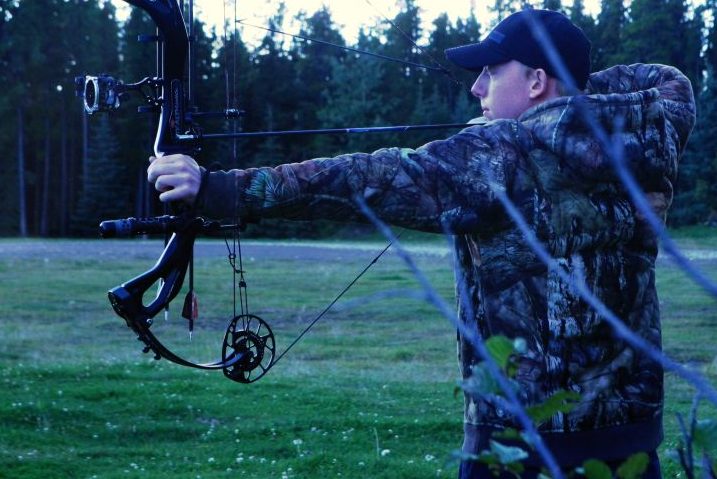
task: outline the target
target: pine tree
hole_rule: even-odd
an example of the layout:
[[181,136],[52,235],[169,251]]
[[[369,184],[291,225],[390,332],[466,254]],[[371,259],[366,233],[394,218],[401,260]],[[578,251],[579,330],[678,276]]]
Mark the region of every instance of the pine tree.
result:
[[591,62],[594,71],[596,62],[595,58],[597,46],[597,41],[596,20],[591,16],[585,13],[584,0],[574,0],[572,7],[570,9],[569,16],[570,20],[582,30],[590,41],[591,43]]
[[87,170],[83,176],[80,198],[73,219],[73,229],[77,234],[86,235],[95,235],[100,221],[107,219],[115,219],[128,216],[129,207],[132,199],[129,191],[126,186],[129,182],[127,169],[118,157],[120,149],[116,134],[116,129],[108,115],[100,115],[93,118],[88,154]]
[[626,10],[622,0],[601,0],[601,10],[597,18],[592,54],[593,58],[593,71],[599,71],[619,63],[623,63],[623,59],[621,46],[623,37],[623,31],[626,20]]
[[[296,74],[293,87],[301,93],[297,98],[296,112],[293,128],[306,129],[318,128],[319,122],[318,112],[324,107],[326,100],[325,93],[329,85],[335,82],[333,76],[334,64],[343,62],[347,55],[346,51],[323,43],[299,40],[295,40],[289,55],[294,59]],[[302,22],[300,32],[301,36],[345,47],[345,41],[332,18],[329,9],[324,6],[312,15],[301,15],[296,19]],[[317,152],[326,138],[304,136],[294,139],[291,143],[291,155],[296,161],[311,158],[311,152]],[[347,127],[350,123],[345,122],[340,124]],[[350,79],[351,84],[357,79]]]
[[564,11],[561,0],[543,0],[543,3],[542,8],[548,10],[556,11],[560,12],[564,12]]
[[691,20],[688,15],[688,6],[684,0],[633,0],[630,9],[630,20],[625,27],[621,55],[624,60],[619,63],[659,63],[675,66],[688,76],[697,88],[701,79],[701,19]]
[[697,99],[697,103],[699,115],[697,123],[679,167],[678,181],[675,190],[675,197],[669,220],[671,225],[678,226],[703,222],[714,216],[717,211],[717,79],[712,68],[708,68],[704,86]]
[[[442,63],[451,69],[452,76],[437,74],[432,74],[427,77],[424,83],[426,91],[438,94],[440,100],[451,112],[451,121],[462,122],[476,116],[477,104],[473,98],[473,111],[465,115],[465,110],[461,107],[466,98],[470,98],[469,90],[476,77],[475,73],[453,67],[446,62]],[[449,48],[465,44],[474,43],[480,40],[481,34],[481,27],[473,12],[465,19],[458,18],[454,26],[449,20],[447,15],[440,15],[433,23],[433,30],[430,36],[430,51],[433,58],[445,59],[444,51]]]
[[[388,121],[389,110],[380,93],[384,64],[360,57],[349,56],[342,61],[335,59],[332,66],[332,82],[326,86],[324,93],[324,107],[318,110],[317,115],[322,127],[333,128],[344,126],[360,126],[381,125]],[[322,156],[342,153],[348,151],[369,151],[382,145],[376,143],[376,139],[358,135],[321,137],[317,147]],[[359,48],[365,48],[370,41],[362,31],[359,38]]]

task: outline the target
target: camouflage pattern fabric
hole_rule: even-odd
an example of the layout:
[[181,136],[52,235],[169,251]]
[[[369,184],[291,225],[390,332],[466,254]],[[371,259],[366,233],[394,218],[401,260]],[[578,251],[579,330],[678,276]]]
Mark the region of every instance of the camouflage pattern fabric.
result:
[[[561,278],[538,259],[496,197],[495,191],[503,190],[566,273],[587,283],[593,293],[632,330],[654,346],[660,346],[660,322],[654,270],[657,248],[656,238],[635,208],[585,118],[590,118],[621,144],[625,162],[659,214],[663,216],[671,201],[678,162],[696,118],[692,88],[686,77],[670,66],[637,64],[616,67],[591,75],[585,95],[558,98],[528,110],[517,120],[497,120],[470,127],[445,140],[432,142],[417,149],[390,148],[267,168],[210,173],[203,197],[197,202],[201,212],[213,217],[273,217],[304,219],[362,220],[351,199],[359,194],[385,222],[404,227],[454,235],[458,265],[456,275],[466,294],[458,297],[459,319],[485,337],[498,334],[526,340],[527,350],[519,357],[518,380],[522,399],[528,404],[537,404],[558,390],[577,391],[582,397],[578,407],[568,414],[557,414],[539,427],[542,432],[577,432],[659,419],[662,408],[663,375],[661,367],[627,345]],[[514,417],[487,398],[467,396],[465,410],[466,423],[493,428],[517,426]],[[479,360],[470,345],[459,336],[458,351],[464,377]]]

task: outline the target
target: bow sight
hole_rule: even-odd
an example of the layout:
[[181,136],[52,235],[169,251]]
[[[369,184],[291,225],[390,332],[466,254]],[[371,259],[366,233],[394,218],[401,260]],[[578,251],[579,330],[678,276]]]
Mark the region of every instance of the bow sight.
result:
[[[122,96],[131,91],[138,91],[153,110],[161,105],[161,100],[157,98],[156,91],[161,85],[161,80],[154,78],[146,78],[136,83],[126,84],[107,74],[101,74],[96,76],[87,75],[75,77],[75,91],[77,96],[83,99],[84,109],[89,114],[100,112],[108,112],[119,108]],[[151,89],[149,93],[145,91],[146,87]]]

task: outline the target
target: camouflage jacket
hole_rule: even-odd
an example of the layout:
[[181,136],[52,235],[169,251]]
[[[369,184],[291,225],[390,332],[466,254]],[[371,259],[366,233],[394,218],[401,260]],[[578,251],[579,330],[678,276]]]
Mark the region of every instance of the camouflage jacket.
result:
[[[534,405],[559,390],[577,391],[582,397],[577,408],[568,413],[556,415],[539,427],[549,441],[571,438],[562,448],[581,443],[595,451],[596,440],[616,445],[613,452],[595,453],[592,458],[655,448],[661,439],[662,373],[660,366],[626,344],[556,273],[540,261],[495,194],[503,191],[566,274],[583,280],[595,295],[633,331],[653,345],[660,347],[660,322],[654,270],[657,249],[656,238],[630,200],[591,126],[597,125],[621,144],[624,162],[650,200],[655,211],[663,216],[670,203],[679,159],[695,120],[695,105],[689,80],[675,69],[663,65],[618,66],[592,75],[584,95],[557,98],[526,111],[518,120],[499,120],[468,128],[444,140],[431,142],[417,149],[389,148],[369,154],[357,153],[274,167],[211,173],[198,204],[201,212],[214,217],[248,216],[294,218],[361,219],[350,198],[359,194],[386,223],[433,232],[451,231],[455,238],[457,277],[467,294],[459,295],[458,308],[461,321],[484,336],[499,335],[524,339],[528,347],[519,357],[517,377],[523,401]],[[491,430],[518,425],[513,416],[485,398],[468,396],[464,400],[468,450],[477,451]],[[464,378],[479,360],[469,343],[459,335],[458,352]]]

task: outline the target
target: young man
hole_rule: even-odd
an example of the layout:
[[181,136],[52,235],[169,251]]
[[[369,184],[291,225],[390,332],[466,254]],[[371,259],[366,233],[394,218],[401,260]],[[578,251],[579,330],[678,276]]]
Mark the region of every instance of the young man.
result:
[[[215,217],[251,217],[363,219],[352,200],[358,194],[383,221],[405,227],[454,235],[458,277],[465,294],[458,295],[460,321],[485,338],[496,335],[525,339],[527,347],[519,356],[517,375],[521,400],[527,405],[537,404],[559,391],[576,391],[582,398],[571,412],[557,414],[538,426],[543,439],[561,466],[568,470],[593,457],[616,465],[635,452],[648,452],[652,460],[646,477],[661,477],[655,450],[662,439],[662,368],[639,351],[633,349],[555,272],[540,261],[498,199],[495,191],[503,191],[564,271],[584,284],[632,330],[655,347],[660,347],[660,320],[653,273],[658,242],[627,194],[585,118],[621,140],[626,163],[660,215],[670,205],[677,164],[696,117],[690,82],[676,69],[658,65],[621,66],[589,75],[589,43],[582,32],[560,13],[530,9],[507,17],[482,42],[447,50],[447,57],[459,66],[480,72],[471,92],[479,98],[485,121],[442,141],[435,141],[416,149],[392,148],[265,168],[207,173],[187,156],[175,155],[153,160],[147,174],[165,201],[183,201],[194,205],[200,214]],[[492,433],[510,427],[521,429],[514,416],[489,398],[465,395],[464,452],[476,453],[488,448]],[[571,77],[559,82],[559,74],[532,33],[536,22],[543,27]],[[459,356],[464,378],[480,360],[466,339],[459,336]],[[485,467],[473,461],[461,464],[461,477],[489,477]],[[540,457],[530,454],[525,477],[536,477],[541,467]],[[574,96],[562,96],[571,81],[584,92]]]

